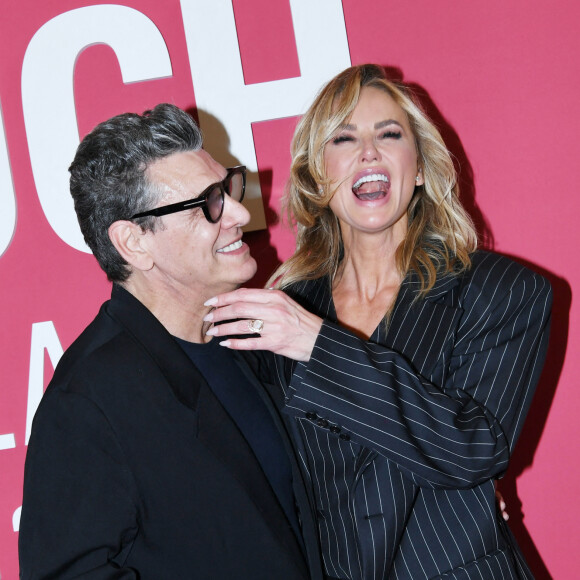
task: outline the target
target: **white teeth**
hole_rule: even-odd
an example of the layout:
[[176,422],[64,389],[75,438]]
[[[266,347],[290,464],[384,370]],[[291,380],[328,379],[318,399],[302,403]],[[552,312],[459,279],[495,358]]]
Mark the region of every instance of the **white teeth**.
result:
[[221,249],[217,250],[218,252],[222,253],[226,253],[239,249],[242,245],[242,240],[238,240],[238,241],[231,244]]
[[364,183],[374,181],[383,181],[387,183],[389,182],[389,178],[383,174],[371,174],[361,178],[353,185],[353,189],[360,187]]

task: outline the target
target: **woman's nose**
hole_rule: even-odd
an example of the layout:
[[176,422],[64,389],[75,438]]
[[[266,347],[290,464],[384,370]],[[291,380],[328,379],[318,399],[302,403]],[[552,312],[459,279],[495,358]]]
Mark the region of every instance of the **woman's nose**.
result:
[[380,160],[380,153],[373,138],[361,139],[362,150],[361,148],[361,161],[367,162],[371,162]]

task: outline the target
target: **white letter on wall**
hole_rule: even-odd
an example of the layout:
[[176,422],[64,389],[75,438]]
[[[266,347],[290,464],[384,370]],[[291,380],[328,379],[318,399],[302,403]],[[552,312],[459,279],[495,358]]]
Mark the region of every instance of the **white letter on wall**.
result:
[[36,323],[32,325],[30,357],[26,426],[25,444],[28,444],[31,428],[33,418],[42,397],[44,391],[43,387],[44,381],[44,350],[47,350],[53,368],[55,368],[59,360],[63,353],[63,350],[52,321]]
[[7,433],[9,434],[4,434],[0,435],[0,450],[3,450],[15,448],[16,444],[15,442],[15,438],[13,433]]
[[[302,114],[322,85],[336,74],[351,64],[341,0],[290,0],[294,28],[301,73],[300,77],[249,85],[245,86],[232,4],[231,0],[214,0],[211,4],[204,0],[181,0],[181,5],[197,106],[202,130],[212,116],[222,123],[230,139],[231,154],[251,171],[257,172],[257,163],[251,127],[251,123]],[[261,197],[258,180],[256,172],[248,184],[248,197]],[[203,133],[211,139],[209,127]],[[218,22],[219,32],[215,31]]]
[[35,184],[42,208],[51,226],[60,238],[74,248],[88,252],[78,226],[69,189],[69,177],[67,169],[73,159],[79,140],[73,89],[74,66],[80,51],[92,44],[102,43],[109,45],[117,54],[124,83],[141,81],[171,76],[172,70],[168,52],[163,38],[154,23],[139,11],[127,7],[114,5],[100,5],[76,9],[62,14],[49,21],[37,31],[26,50],[22,74],[22,94],[24,117]]
[[3,254],[10,244],[15,229],[16,221],[16,204],[10,164],[7,145],[1,105],[0,106],[0,207],[3,209],[0,212],[0,256]]
[[19,530],[20,521],[21,515],[21,506],[15,510],[12,521],[13,525],[13,531],[18,532]]

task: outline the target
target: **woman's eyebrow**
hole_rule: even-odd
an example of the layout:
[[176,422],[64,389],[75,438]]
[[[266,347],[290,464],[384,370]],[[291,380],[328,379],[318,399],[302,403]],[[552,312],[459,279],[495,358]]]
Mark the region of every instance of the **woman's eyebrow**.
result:
[[[376,130],[383,128],[390,125],[394,124],[401,128],[403,128],[400,122],[394,119],[389,119],[375,123],[374,128]],[[339,126],[339,130],[355,131],[357,128],[357,124],[343,124]]]
[[374,125],[375,129],[380,129],[390,125],[394,124],[401,128],[402,128],[402,124],[397,121],[393,119],[389,119],[377,123]]

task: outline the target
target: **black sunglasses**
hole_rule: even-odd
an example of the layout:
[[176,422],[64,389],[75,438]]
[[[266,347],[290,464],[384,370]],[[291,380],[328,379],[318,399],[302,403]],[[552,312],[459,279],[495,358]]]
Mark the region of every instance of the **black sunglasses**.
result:
[[206,218],[211,223],[217,223],[222,217],[224,206],[224,197],[226,193],[233,199],[238,202],[242,201],[245,193],[246,177],[246,167],[241,165],[232,168],[228,168],[226,177],[222,181],[210,185],[196,198],[160,207],[133,215],[129,220],[150,216],[158,217],[186,210],[197,207],[201,207]]

